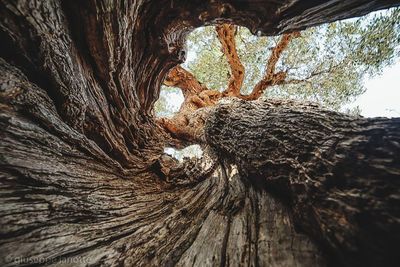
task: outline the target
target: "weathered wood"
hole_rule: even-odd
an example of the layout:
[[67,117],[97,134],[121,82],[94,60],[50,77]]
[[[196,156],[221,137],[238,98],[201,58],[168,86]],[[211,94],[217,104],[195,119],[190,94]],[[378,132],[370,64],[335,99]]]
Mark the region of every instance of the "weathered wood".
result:
[[263,187],[281,197],[291,207],[295,222],[299,228],[323,244],[330,252],[340,266],[395,266],[399,260],[397,245],[399,241],[400,223],[400,118],[389,119],[385,118],[364,119],[322,109],[315,105],[284,101],[262,101],[250,102],[233,100],[228,103],[218,105],[207,121],[205,130],[207,142],[220,154],[236,165],[240,174],[258,186]]
[[[254,33],[275,34],[365,13],[390,6],[398,5],[398,1],[267,1],[128,1],[84,0],[78,1],[0,0],[0,70],[0,266],[26,266],[40,263],[50,265],[141,266],[197,265],[206,266],[221,265],[324,266],[323,254],[307,236],[294,231],[290,210],[264,190],[250,185],[225,163],[214,166],[216,172],[210,177],[183,184],[179,179],[167,179],[160,164],[164,143],[164,134],[154,121],[152,109],[165,74],[184,59],[184,38],[189,31],[201,25],[224,21],[249,27]],[[172,171],[181,172],[178,167]]]
[[[237,53],[235,37],[236,27],[231,24],[220,24],[215,27],[218,38],[221,44],[221,49],[227,60],[231,70],[231,75],[226,89],[222,92],[215,90],[211,90],[204,86],[196,79],[194,75],[180,66],[176,66],[170,70],[164,80],[164,85],[177,87],[181,89],[184,97],[184,100],[179,110],[171,119],[162,117],[159,121],[161,127],[166,130],[166,134],[178,140],[174,144],[176,147],[185,144],[189,145],[200,141],[196,135],[204,125],[204,120],[199,121],[193,118],[198,109],[209,108],[218,103],[222,98],[235,97],[246,100],[256,100],[261,97],[266,89],[271,86],[286,83],[287,72],[282,71],[276,72],[276,65],[284,50],[289,44],[291,40],[300,36],[299,32],[283,34],[277,45],[273,48],[270,56],[266,64],[264,77],[257,83],[249,95],[241,95],[241,89],[243,82],[245,70]],[[198,121],[194,125],[192,121]],[[200,110],[199,112],[205,112]]]
[[236,26],[231,24],[223,24],[215,26],[215,28],[219,42],[221,43],[221,49],[226,58],[230,68],[231,77],[229,79],[228,84],[226,89],[223,93],[224,95],[235,96],[240,95],[240,91],[243,83],[245,73],[245,69],[240,60],[239,56],[237,52],[235,39],[236,31]]

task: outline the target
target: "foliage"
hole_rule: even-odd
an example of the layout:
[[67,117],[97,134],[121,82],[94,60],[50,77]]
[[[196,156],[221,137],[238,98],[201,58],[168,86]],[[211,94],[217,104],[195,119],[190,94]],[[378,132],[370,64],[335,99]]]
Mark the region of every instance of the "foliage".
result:
[[[399,48],[400,38],[400,8],[395,8],[387,11],[376,12],[360,18],[337,22],[307,29],[301,33],[301,37],[293,40],[283,54],[277,66],[277,71],[283,70],[288,72],[287,83],[267,89],[266,96],[316,101],[326,107],[337,110],[364,92],[363,80],[366,75],[371,76],[379,74],[384,67],[392,63],[395,57],[400,56]],[[197,79],[208,87],[222,91],[227,85],[230,74],[229,67],[221,50],[221,46],[217,38],[214,27],[209,26],[194,30],[188,37],[189,58],[183,66],[195,75]],[[279,40],[279,36],[275,37],[258,37],[251,34],[247,28],[238,27],[236,41],[239,55],[246,71],[242,93],[249,93],[257,82],[263,77],[264,69],[271,50]],[[156,109],[157,115],[168,114],[168,103],[158,103]],[[165,94],[161,94],[159,102],[168,102]]]

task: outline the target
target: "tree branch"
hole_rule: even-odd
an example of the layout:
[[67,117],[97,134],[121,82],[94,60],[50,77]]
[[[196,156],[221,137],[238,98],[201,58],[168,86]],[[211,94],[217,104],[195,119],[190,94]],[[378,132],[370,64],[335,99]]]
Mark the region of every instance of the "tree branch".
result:
[[164,80],[164,85],[177,87],[181,89],[184,96],[184,101],[181,106],[178,113],[175,114],[171,119],[165,118],[158,120],[158,124],[169,134],[172,139],[170,140],[180,140],[171,145],[179,147],[183,144],[189,145],[198,142],[196,137],[198,134],[193,130],[199,127],[192,127],[198,124],[197,120],[192,119],[194,112],[198,109],[213,105],[221,98],[222,94],[216,90],[210,90],[198,81],[193,74],[178,65],[171,69]]
[[241,87],[243,83],[245,70],[243,66],[237,53],[235,38],[236,26],[229,24],[222,24],[215,27],[217,34],[219,40],[222,46],[222,52],[226,57],[230,67],[231,71],[231,76],[229,80],[227,89],[223,93],[224,96],[239,96]]
[[183,92],[185,99],[179,111],[173,118],[169,119],[165,118],[159,121],[160,125],[174,138],[180,139],[187,143],[191,143],[199,140],[195,137],[196,133],[193,130],[193,125],[198,126],[197,122],[189,127],[189,119],[192,113],[198,109],[214,105],[220,98],[231,96],[235,96],[247,100],[254,100],[259,98],[268,86],[283,84],[285,81],[287,73],[283,71],[275,73],[275,67],[282,53],[292,39],[300,36],[299,32],[295,32],[290,34],[284,34],[281,39],[273,50],[271,56],[268,61],[264,78],[258,83],[251,94],[246,96],[240,94],[240,90],[243,83],[244,75],[244,68],[237,53],[235,39],[235,26],[230,24],[223,24],[216,27],[218,38],[222,46],[222,51],[226,57],[231,69],[231,76],[226,90],[221,93],[216,90],[211,90],[204,86],[197,80],[193,74],[183,68],[179,65],[170,70],[164,81],[164,85],[179,87]]
[[276,65],[280,58],[283,52],[287,47],[292,39],[296,38],[300,36],[300,32],[292,32],[294,33],[284,34],[278,43],[273,49],[270,57],[268,60],[265,73],[263,79],[259,81],[253,89],[252,93],[248,95],[241,95],[240,98],[247,100],[253,100],[258,99],[269,86],[277,85],[281,84],[285,81],[287,73],[282,71],[275,73]]
[[169,71],[163,83],[167,86],[171,86],[180,88],[185,97],[185,98],[190,95],[197,94],[204,90],[208,89],[198,81],[194,75],[179,65],[177,65]]
[[303,78],[298,78],[286,79],[279,83],[279,85],[293,84],[307,83],[311,83],[310,80],[315,77],[318,76],[325,74],[330,74],[334,72],[339,68],[340,64],[336,64],[332,66],[332,64],[328,69],[316,70],[319,68],[317,68],[308,75],[307,77]]

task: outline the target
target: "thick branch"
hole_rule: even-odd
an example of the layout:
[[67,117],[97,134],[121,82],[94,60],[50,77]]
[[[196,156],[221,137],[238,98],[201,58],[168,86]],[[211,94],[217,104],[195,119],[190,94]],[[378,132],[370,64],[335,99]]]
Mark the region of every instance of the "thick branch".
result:
[[[216,90],[210,90],[204,85],[199,82],[194,75],[179,65],[169,71],[167,76],[164,81],[164,85],[169,86],[173,86],[177,87],[181,89],[184,96],[185,100],[181,107],[180,112],[189,108],[193,110],[204,107],[213,105],[220,99],[222,95]],[[187,106],[190,105],[190,107]]]
[[235,38],[236,26],[229,24],[222,24],[215,27],[217,34],[219,40],[222,46],[222,52],[226,57],[230,67],[231,71],[231,76],[229,80],[227,89],[222,93],[226,96],[236,96],[240,95],[240,90],[242,86],[244,78],[244,74],[245,70],[241,62],[237,52]]
[[398,262],[398,244],[399,220],[400,157],[399,153],[400,135],[400,118],[389,119],[383,118],[367,119],[324,110],[315,105],[290,101],[247,101],[233,100],[229,103],[219,104],[210,116],[205,125],[206,140],[219,154],[238,166],[240,173],[259,186],[262,185],[288,203],[292,210],[297,224],[305,232],[317,239],[325,245],[335,260],[339,260],[338,266],[395,266]]
[[[184,57],[183,40],[189,29],[224,18],[268,35],[357,15],[395,4],[399,1],[350,1],[331,0],[328,5],[323,1],[295,1],[289,5],[284,1],[246,1],[245,5],[236,1],[211,1],[200,4],[196,1],[124,1],[88,0],[76,1],[0,0],[1,69],[0,87],[0,266],[55,265],[94,266],[175,266],[207,265],[214,266],[322,266],[320,252],[307,237],[295,232],[289,210],[264,191],[250,186],[227,167],[217,167],[216,174],[198,183],[179,188],[163,181],[154,166],[162,151],[161,143],[163,139],[149,114],[156,99],[165,73]],[[365,188],[374,190],[375,184]]]
[[179,110],[172,119],[162,118],[159,122],[160,126],[174,139],[180,140],[176,142],[173,145],[180,146],[183,144],[189,145],[199,141],[197,137],[198,136],[196,127],[202,128],[203,124],[199,125],[194,115],[197,109],[212,106],[223,96],[218,90],[210,90],[198,81],[193,74],[178,65],[170,70],[164,81],[164,85],[169,86],[175,86],[181,89],[184,96],[184,101]]
[[190,95],[197,94],[198,94],[202,91],[208,89],[198,81],[194,75],[179,65],[177,65],[169,71],[167,75],[164,80],[164,85],[168,86],[177,87],[181,89],[185,97],[185,98]]
[[300,36],[300,32],[294,32],[292,33],[283,35],[278,43],[272,50],[271,56],[269,57],[265,71],[264,77],[257,83],[250,94],[246,96],[241,96],[242,99],[249,100],[254,100],[259,98],[269,86],[277,85],[281,84],[285,81],[287,73],[282,71],[275,73],[276,65],[280,58],[283,52],[287,47],[292,39],[296,38]]
[[[198,131],[193,128],[193,124],[189,126],[192,114],[197,109],[215,105],[217,101],[224,97],[233,96],[237,96],[243,99],[252,100],[259,98],[267,86],[280,84],[284,82],[286,77],[286,72],[281,72],[275,73],[275,67],[283,51],[288,45],[292,38],[299,36],[298,32],[283,35],[278,45],[274,48],[268,61],[264,78],[256,86],[251,94],[247,96],[240,95],[240,91],[244,77],[244,68],[237,54],[235,39],[235,26],[230,24],[222,24],[216,26],[216,31],[222,46],[222,50],[227,59],[231,69],[231,77],[227,88],[222,94],[215,90],[210,90],[203,86],[197,80],[194,75],[180,66],[179,65],[170,70],[163,83],[168,86],[175,86],[181,88],[184,95],[185,99],[178,113],[171,119],[163,119],[159,121],[163,128],[175,138],[182,140],[184,142],[192,142],[199,139],[193,135]],[[203,124],[195,123],[196,127],[203,127]]]
[[175,86],[181,89],[184,96],[184,101],[181,106],[178,113],[175,114],[172,119],[163,118],[158,121],[160,125],[176,142],[174,142],[174,146],[189,145],[198,142],[197,134],[197,130],[202,129],[202,125],[198,124],[195,114],[197,109],[214,105],[221,97],[221,93],[215,90],[209,90],[198,81],[193,74],[178,65],[170,70],[164,81],[164,85],[169,86]]

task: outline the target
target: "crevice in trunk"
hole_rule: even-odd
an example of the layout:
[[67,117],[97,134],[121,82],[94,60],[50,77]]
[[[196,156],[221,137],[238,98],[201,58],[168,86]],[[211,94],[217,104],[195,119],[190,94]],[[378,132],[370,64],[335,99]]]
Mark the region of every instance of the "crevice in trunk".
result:
[[[158,97],[161,83],[167,72],[183,61],[183,44],[186,34],[196,27],[224,22],[248,27],[254,32],[271,35],[358,15],[390,6],[398,5],[398,1],[310,1],[166,1],[118,1],[90,0],[74,1],[0,0],[0,35],[2,39],[0,54],[0,235],[0,266],[10,266],[42,264],[63,265],[67,261],[83,266],[212,266],[224,264],[228,266],[324,266],[327,258],[310,237],[327,244],[343,265],[361,265],[376,256],[370,263],[393,263],[392,258],[382,258],[394,255],[398,238],[388,233],[397,233],[397,209],[363,213],[356,220],[371,219],[357,243],[338,248],[342,237],[347,241],[358,234],[338,223],[347,209],[341,209],[340,202],[328,202],[331,194],[341,201],[341,190],[350,189],[343,198],[354,197],[350,183],[336,183],[328,173],[315,169],[322,187],[317,186],[308,191],[296,166],[281,164],[274,174],[283,173],[290,176],[285,185],[293,197],[292,206],[286,205],[259,186],[249,183],[252,178],[267,186],[271,183],[269,169],[255,168],[250,164],[253,156],[234,149],[223,155],[214,153],[251,139],[226,133],[226,140],[219,133],[230,116],[228,111],[221,118],[222,123],[208,129],[208,139],[202,158],[177,162],[163,153],[164,146],[173,142],[153,116],[153,106]],[[370,174],[359,171],[358,176],[388,172],[389,181],[355,179],[356,187],[375,197],[397,203],[397,186],[398,158],[395,150],[392,162],[375,160]],[[344,146],[320,152],[350,158],[349,165],[338,161],[337,168],[345,168],[345,173],[333,168],[333,173],[347,179],[346,175],[358,156],[347,152]],[[392,148],[398,148],[398,140],[375,138],[372,146],[357,147],[358,153],[382,155],[379,146],[392,142]],[[389,127],[384,120],[375,119],[373,125],[383,126],[374,135],[398,133],[398,128]],[[393,222],[381,237],[380,227],[369,240],[368,227],[375,228],[382,219],[384,223]],[[337,128],[346,132],[344,125],[360,122],[332,113],[338,121]],[[209,117],[224,109],[211,109],[195,118],[211,124]],[[319,213],[327,227],[313,228],[309,220]],[[359,251],[373,252],[363,259],[348,252],[354,244]],[[382,244],[383,237],[394,246],[384,251],[372,244]],[[282,129],[271,127],[271,134],[293,136]],[[261,141],[260,149],[269,144],[276,145],[276,139],[271,138]],[[368,128],[368,120],[360,134],[371,134],[376,130]],[[281,150],[268,155],[278,159],[286,155]],[[307,107],[295,110],[297,115],[315,110]],[[294,231],[294,223],[299,224],[307,235]],[[312,204],[301,198],[309,193],[315,200]],[[303,131],[320,124],[314,119]],[[297,117],[294,122],[301,126],[303,118]],[[326,230],[333,229],[342,236],[333,235]],[[331,148],[330,143],[321,143],[322,147]]]

